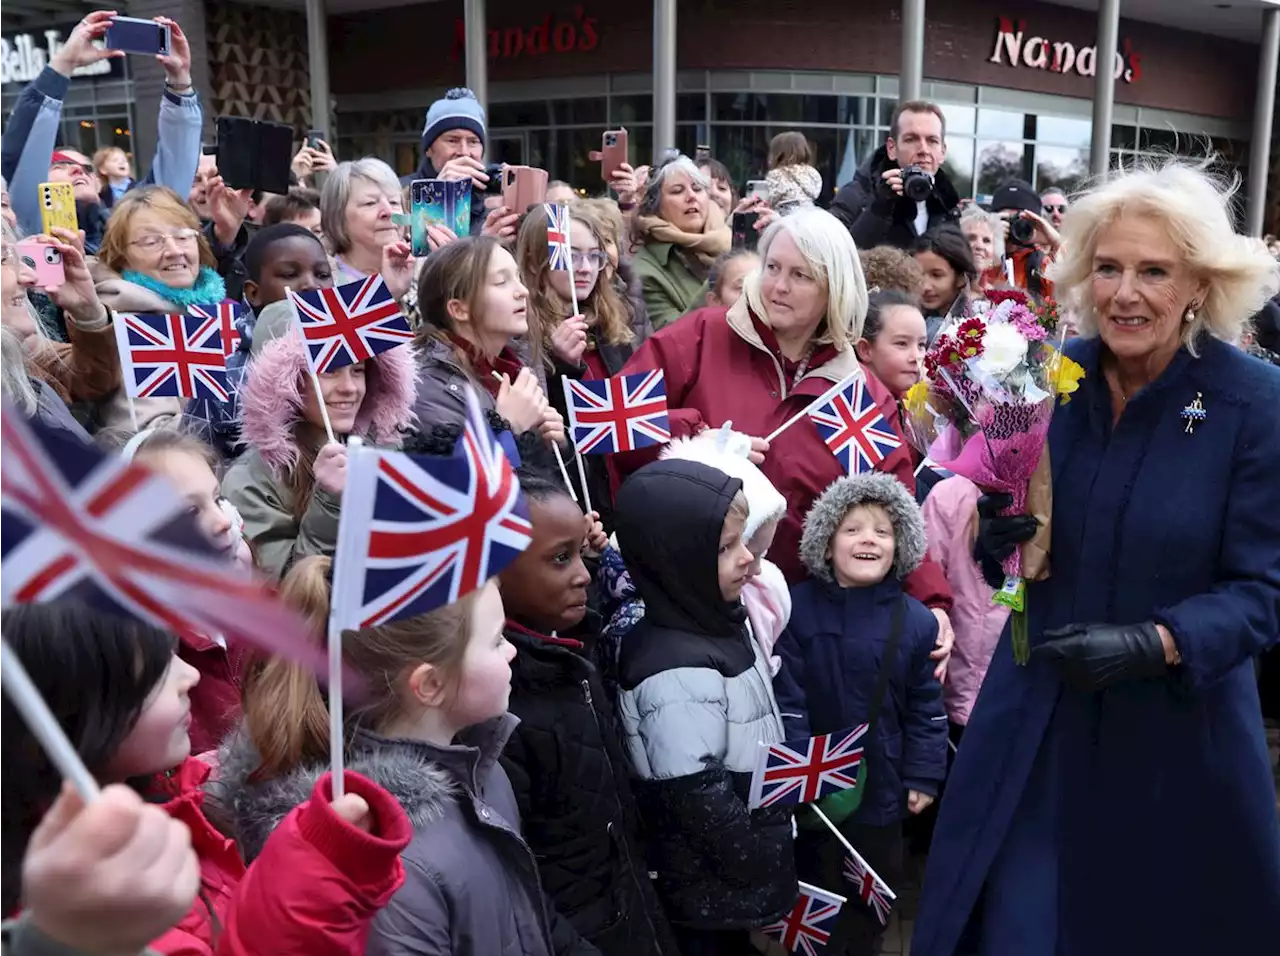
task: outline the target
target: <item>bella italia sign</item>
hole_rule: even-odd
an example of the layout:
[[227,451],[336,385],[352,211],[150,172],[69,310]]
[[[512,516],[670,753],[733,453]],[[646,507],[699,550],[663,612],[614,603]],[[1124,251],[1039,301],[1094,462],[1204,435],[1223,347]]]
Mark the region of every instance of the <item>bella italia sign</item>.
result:
[[[51,27],[38,35],[27,33],[13,35],[0,38],[0,84],[23,83],[33,81],[64,45],[63,34],[71,31]],[[105,59],[73,71],[73,77],[97,77],[111,75],[123,75],[118,60]],[[96,46],[103,49],[105,44],[98,42]]]
[[[1078,48],[1070,42],[1056,41],[1037,35],[1027,35],[1025,20],[1015,23],[1007,17],[999,17],[994,51],[988,62],[1016,67],[1039,69],[1063,74],[1072,73],[1088,77],[1095,76],[1097,68],[1097,45]],[[1129,83],[1136,83],[1142,76],[1141,55],[1133,51],[1130,40],[1124,39],[1114,55],[1114,78]]]

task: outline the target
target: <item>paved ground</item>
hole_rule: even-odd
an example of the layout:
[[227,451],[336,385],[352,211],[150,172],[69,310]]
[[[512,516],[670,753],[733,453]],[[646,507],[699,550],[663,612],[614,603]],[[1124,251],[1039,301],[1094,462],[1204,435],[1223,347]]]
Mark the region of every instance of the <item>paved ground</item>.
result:
[[[882,956],[909,956],[911,939],[923,870],[923,860],[911,858],[908,864],[908,875],[902,887],[895,887],[898,898],[881,950]],[[1280,813],[1280,724],[1269,723],[1267,731],[1269,749],[1276,771],[1277,809]]]

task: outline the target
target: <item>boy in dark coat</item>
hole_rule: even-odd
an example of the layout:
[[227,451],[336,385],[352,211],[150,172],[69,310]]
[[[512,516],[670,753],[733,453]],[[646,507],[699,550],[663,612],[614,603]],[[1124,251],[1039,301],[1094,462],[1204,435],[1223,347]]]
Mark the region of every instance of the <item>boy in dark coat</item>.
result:
[[797,898],[790,813],[785,807],[748,811],[750,780],[761,744],[782,740],[782,722],[773,695],[767,661],[749,633],[748,616],[740,598],[754,557],[742,541],[748,512],[741,481],[700,462],[671,460],[653,463],[637,471],[620,487],[615,506],[616,532],[622,555],[647,610],[622,646],[618,663],[618,708],[636,781],[635,790],[650,840],[650,862],[682,956],[738,955],[748,950],[748,933],[788,912]]
[[[937,621],[927,607],[903,593],[901,579],[919,565],[927,551],[924,524],[918,504],[894,476],[869,473],[839,479],[822,494],[806,517],[799,555],[812,576],[792,589],[792,617],[776,648],[783,664],[774,685],[788,740],[833,732],[872,722],[865,738],[867,769],[860,803],[850,812],[851,790],[829,796],[820,806],[879,875],[893,888],[903,872],[902,822],[907,813],[918,814],[933,802],[946,769],[947,726],[941,690],[929,656],[937,636]],[[821,828],[801,833],[795,850],[801,879],[830,889],[840,885],[844,850],[832,834]],[[828,952],[875,956],[883,929],[873,912],[853,900],[844,910]],[[887,668],[885,691],[873,719],[873,702],[882,666]]]
[[501,574],[507,616],[506,639],[518,649],[513,663],[509,711],[521,719],[501,757],[519,804],[524,837],[534,853],[544,889],[574,929],[607,956],[677,956],[674,940],[648,876],[625,754],[614,730],[611,708],[598,672],[588,657],[600,622],[587,606],[590,577],[581,555],[588,526],[584,515],[557,478],[525,465],[517,472],[529,509],[534,536],[528,548]]

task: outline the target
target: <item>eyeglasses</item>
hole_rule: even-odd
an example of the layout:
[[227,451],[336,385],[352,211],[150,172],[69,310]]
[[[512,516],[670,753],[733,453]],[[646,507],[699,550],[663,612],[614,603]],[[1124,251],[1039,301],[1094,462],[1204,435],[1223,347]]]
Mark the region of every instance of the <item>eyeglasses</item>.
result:
[[142,236],[128,243],[146,251],[154,251],[162,247],[166,242],[171,240],[180,247],[195,243],[198,239],[200,234],[198,230],[187,228],[164,234],[150,234]]
[[59,161],[51,164],[50,169],[65,168],[78,169],[87,175],[92,176],[94,172],[93,168],[75,161]]
[[585,251],[578,251],[574,250],[571,255],[572,264],[576,267],[589,266],[597,270],[601,270],[607,261],[607,257],[605,253],[599,250]]
[[1057,212],[1058,213],[1065,213],[1067,209],[1066,203],[1058,205],[1054,204],[1045,204],[1043,207],[1045,213],[1050,214]]

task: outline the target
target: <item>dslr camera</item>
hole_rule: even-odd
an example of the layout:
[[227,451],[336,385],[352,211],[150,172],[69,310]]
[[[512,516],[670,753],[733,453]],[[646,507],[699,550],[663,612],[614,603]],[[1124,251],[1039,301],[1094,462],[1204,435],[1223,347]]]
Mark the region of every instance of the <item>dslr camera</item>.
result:
[[485,172],[489,179],[483,193],[487,195],[498,195],[502,193],[503,180],[502,171],[502,164],[498,163],[488,163],[485,168]]
[[1009,238],[1012,243],[1023,246],[1033,246],[1036,228],[1034,223],[1030,220],[1022,218],[1019,212],[1015,210],[1009,221]]
[[933,177],[917,165],[909,165],[901,169],[904,196],[915,202],[925,201],[933,191],[934,186]]

